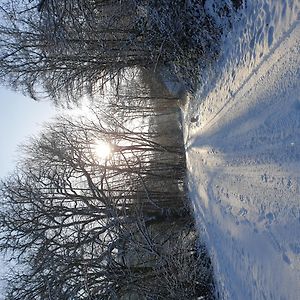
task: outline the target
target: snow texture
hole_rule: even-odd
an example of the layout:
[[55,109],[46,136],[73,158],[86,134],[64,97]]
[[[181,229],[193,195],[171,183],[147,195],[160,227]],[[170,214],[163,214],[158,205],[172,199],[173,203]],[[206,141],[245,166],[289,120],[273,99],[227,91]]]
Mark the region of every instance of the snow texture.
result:
[[190,193],[199,227],[203,235],[212,258],[217,284],[217,289],[220,299],[241,300],[283,299],[296,300],[300,299],[300,2],[296,0],[248,0],[241,10],[234,23],[232,31],[224,39],[224,50],[214,65],[203,73],[196,98],[188,103],[184,110],[185,135]]

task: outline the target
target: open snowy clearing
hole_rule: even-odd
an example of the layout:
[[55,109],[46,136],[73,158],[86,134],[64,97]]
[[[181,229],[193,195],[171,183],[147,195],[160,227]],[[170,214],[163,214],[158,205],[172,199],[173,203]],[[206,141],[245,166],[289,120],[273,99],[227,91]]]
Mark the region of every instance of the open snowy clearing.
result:
[[203,75],[203,83],[199,90],[196,98],[188,103],[184,113],[185,133],[190,192],[197,219],[212,258],[217,282],[217,290],[221,299],[299,299],[300,291],[300,6],[299,1],[260,0],[247,2],[233,31],[225,40],[226,47],[217,64]]

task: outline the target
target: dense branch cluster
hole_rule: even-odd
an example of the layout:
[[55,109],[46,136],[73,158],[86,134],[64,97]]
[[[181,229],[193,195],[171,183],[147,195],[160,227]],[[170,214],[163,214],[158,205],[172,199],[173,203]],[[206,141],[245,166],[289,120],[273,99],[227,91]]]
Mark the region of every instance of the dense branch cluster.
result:
[[[221,31],[215,24],[212,17],[204,10],[204,1],[168,0],[155,1],[133,0],[119,1],[95,0],[31,1],[7,0],[0,7],[1,22],[0,27],[0,75],[11,87],[20,90],[34,98],[38,99],[45,95],[52,98],[55,102],[77,100],[86,93],[93,94],[114,78],[124,75],[123,71],[127,68],[136,67],[154,69],[159,72],[161,66],[170,68],[180,76],[185,76],[186,87],[192,89],[191,83],[196,79],[191,74],[194,65],[203,66],[213,60],[218,54]],[[229,9],[228,3],[218,10]]]
[[[185,201],[185,158],[183,146],[179,134],[178,109],[174,99],[160,99],[144,90],[142,96],[118,93],[118,97],[111,96],[108,101],[108,110],[116,109],[116,114],[112,117],[96,103],[85,117],[61,117],[47,127],[39,137],[33,139],[24,148],[25,155],[19,164],[18,170],[1,184],[2,208],[0,212],[1,237],[0,244],[1,251],[7,251],[23,266],[13,275],[6,298],[15,300],[48,299],[127,299],[132,296],[138,299],[196,299],[199,295],[210,299],[212,279],[209,260],[203,248],[197,253],[196,235],[188,208]],[[100,140],[109,143],[113,152],[106,158],[98,157],[95,152],[95,143]],[[141,124],[142,119],[148,125],[134,127],[135,123]],[[123,86],[120,91],[127,90]],[[174,127],[178,132],[174,134]]]

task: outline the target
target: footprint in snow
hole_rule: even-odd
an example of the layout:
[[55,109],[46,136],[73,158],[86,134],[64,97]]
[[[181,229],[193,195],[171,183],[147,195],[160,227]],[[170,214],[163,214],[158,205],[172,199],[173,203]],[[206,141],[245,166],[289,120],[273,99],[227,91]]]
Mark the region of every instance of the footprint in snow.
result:
[[242,207],[239,212],[240,217],[241,216],[244,216],[248,213],[247,209],[246,209]]
[[270,212],[265,215],[265,216],[269,223],[270,225],[274,220],[275,218],[273,213]]
[[291,264],[291,262],[288,256],[284,253],[283,252],[282,257],[283,261],[289,265]]

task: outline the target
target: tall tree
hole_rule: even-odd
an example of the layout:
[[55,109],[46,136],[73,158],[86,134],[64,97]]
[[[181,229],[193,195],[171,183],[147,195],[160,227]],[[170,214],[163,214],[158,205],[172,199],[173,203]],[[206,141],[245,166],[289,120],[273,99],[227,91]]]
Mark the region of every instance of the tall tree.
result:
[[0,7],[1,16],[0,33],[0,76],[12,87],[21,90],[36,99],[40,98],[44,95],[49,96],[57,102],[76,100],[86,93],[93,94],[109,81],[124,76],[126,69],[135,67],[157,69],[162,65],[169,66],[174,63],[177,67],[171,69],[180,71],[184,65],[187,69],[192,64],[198,65],[201,59],[203,64],[216,55],[219,33],[212,21],[206,14],[202,0],[197,3],[189,1],[150,1],[138,0],[114,1],[100,0],[96,1],[72,0],[57,1],[53,0],[6,0]]
[[[22,300],[63,299],[69,300],[74,299],[86,300],[91,299],[121,299],[127,295],[135,294],[141,299],[153,298],[158,299],[166,299],[170,293],[181,295],[181,299],[194,288],[193,297],[197,295],[198,275],[210,278],[207,272],[209,268],[197,269],[198,257],[195,258],[194,232],[190,230],[190,215],[184,203],[184,190],[179,189],[184,179],[184,155],[181,144],[171,139],[159,138],[161,131],[154,131],[160,126],[154,126],[152,130],[129,129],[116,119],[100,114],[100,109],[94,106],[90,113],[81,118],[58,118],[55,123],[49,124],[40,136],[31,140],[24,148],[24,156],[15,173],[0,185],[0,196],[2,204],[0,214],[0,250],[9,252],[24,266],[15,273],[6,299]],[[109,143],[112,152],[103,156],[97,156],[98,140]],[[181,262],[185,262],[185,268],[179,267]],[[188,271],[189,266],[193,266],[193,270]],[[176,285],[169,285],[172,280]]]
[[87,92],[92,93],[112,78],[116,77],[124,67],[141,66],[149,64],[146,52],[141,42],[135,37],[140,34],[135,27],[137,20],[135,0],[121,1],[86,1],[78,0],[74,1],[66,0],[58,2],[53,0],[37,1],[27,1],[9,0],[1,6],[1,17],[2,21],[0,27],[1,38],[0,43],[0,76],[7,79],[10,85],[16,89],[20,88],[34,98],[40,98],[42,91],[55,100],[70,99],[75,99]]

